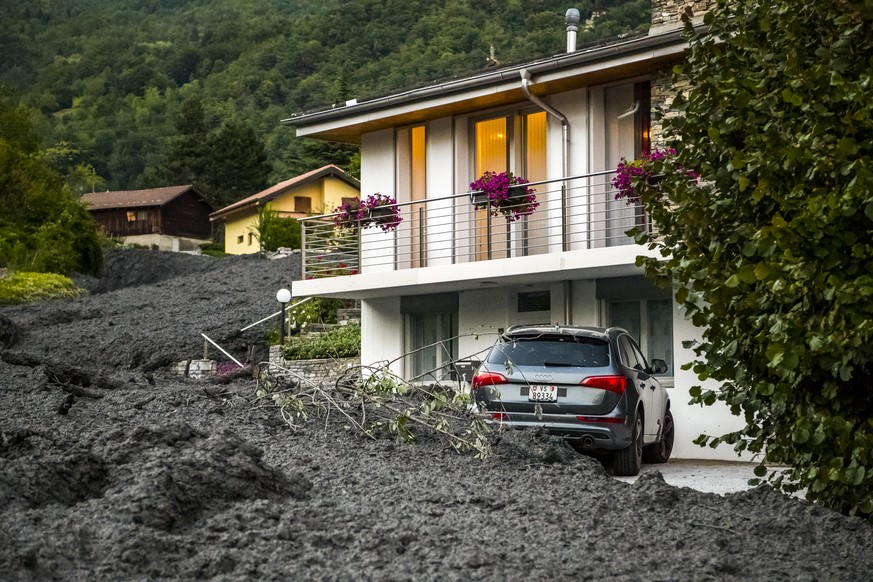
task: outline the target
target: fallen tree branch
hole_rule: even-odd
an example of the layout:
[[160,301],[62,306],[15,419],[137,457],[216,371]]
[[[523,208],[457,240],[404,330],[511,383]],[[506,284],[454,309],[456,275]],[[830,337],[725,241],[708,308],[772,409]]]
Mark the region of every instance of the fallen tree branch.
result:
[[438,437],[459,453],[475,452],[477,456],[484,457],[490,453],[491,428],[469,408],[470,397],[455,386],[414,386],[402,381],[398,376],[385,367],[365,366],[348,370],[329,387],[303,377],[275,364],[264,368],[257,378],[256,397],[260,399],[271,398],[288,426],[296,432],[310,414],[324,418],[326,427],[334,411],[338,412],[348,428],[371,439],[376,439],[380,433],[386,433],[403,442],[413,441],[420,432],[429,432]]

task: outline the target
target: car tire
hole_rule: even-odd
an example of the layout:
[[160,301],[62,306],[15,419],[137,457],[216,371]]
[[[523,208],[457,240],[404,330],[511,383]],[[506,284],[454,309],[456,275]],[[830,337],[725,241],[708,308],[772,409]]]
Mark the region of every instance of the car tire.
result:
[[666,463],[669,459],[672,452],[674,441],[674,427],[673,416],[669,409],[665,412],[664,419],[664,428],[660,441],[644,448],[643,453],[643,460],[647,463]]
[[642,411],[638,411],[634,428],[633,441],[629,446],[614,453],[612,463],[613,473],[617,476],[635,476],[639,474],[642,462],[643,442],[643,426]]

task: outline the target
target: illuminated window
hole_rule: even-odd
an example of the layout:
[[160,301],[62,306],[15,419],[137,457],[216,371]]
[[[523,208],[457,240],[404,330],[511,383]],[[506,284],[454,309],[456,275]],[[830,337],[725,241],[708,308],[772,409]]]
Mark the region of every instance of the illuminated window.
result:
[[[397,199],[401,202],[423,202],[427,198],[426,165],[426,125],[398,129],[396,135],[397,181],[396,185]],[[424,219],[425,204],[415,204],[403,208],[405,222],[401,228],[408,229],[411,233],[410,244],[405,252],[398,258],[404,266],[412,268],[425,266],[426,242],[421,235],[423,231],[420,224]]]
[[125,214],[127,214],[127,218],[128,222],[134,222],[137,220],[136,213],[131,211],[129,211]]
[[523,119],[524,123],[524,166],[522,170],[525,178],[531,182],[543,181],[547,179],[546,139],[547,113],[542,111],[525,115]]
[[[520,172],[529,182],[539,182],[547,180],[547,112],[539,111],[527,114],[522,117],[524,136],[523,162]],[[549,198],[551,194],[549,185],[541,185],[535,187],[539,208],[523,222],[523,239],[521,252],[527,255],[548,253],[550,244],[559,244],[559,240],[551,240],[558,234],[550,232],[548,217]]]
[[507,171],[509,160],[508,151],[507,120],[506,116],[498,118],[480,121],[475,124],[475,142],[476,146],[475,157],[476,174],[474,179],[489,171],[498,173]]
[[[472,181],[489,171],[497,173],[508,171],[531,182],[547,180],[547,114],[543,111],[516,111],[511,114],[475,122],[473,128],[474,152]],[[487,216],[483,213],[476,213],[476,233],[475,252],[478,259],[528,255],[547,252],[550,244],[547,204],[549,194],[547,186],[537,186],[535,192],[541,209],[513,225],[513,234],[509,240],[506,222],[491,220],[490,244],[488,238]]]

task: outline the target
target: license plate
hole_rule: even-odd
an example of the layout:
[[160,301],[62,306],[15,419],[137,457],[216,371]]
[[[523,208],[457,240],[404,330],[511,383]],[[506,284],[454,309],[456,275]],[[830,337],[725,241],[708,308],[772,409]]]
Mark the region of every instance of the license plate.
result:
[[557,402],[557,386],[543,385],[530,385],[529,390],[529,401],[544,402]]

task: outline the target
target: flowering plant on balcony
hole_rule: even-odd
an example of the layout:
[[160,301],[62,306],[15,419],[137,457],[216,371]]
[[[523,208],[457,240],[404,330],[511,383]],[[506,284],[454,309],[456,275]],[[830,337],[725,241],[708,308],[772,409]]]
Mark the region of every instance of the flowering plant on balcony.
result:
[[389,196],[377,193],[368,196],[366,200],[362,201],[362,207],[366,208],[369,218],[368,227],[370,224],[378,226],[385,232],[389,232],[395,230],[402,220],[400,214],[400,210],[395,199]]
[[487,171],[481,177],[470,184],[471,196],[474,207],[483,209],[489,208],[492,215],[503,214],[510,222],[532,213],[539,205],[536,199],[535,189],[525,186],[529,182],[525,179],[514,175],[510,172],[503,172],[499,173]]
[[379,226],[385,233],[395,230],[402,220],[400,216],[400,210],[395,199],[389,196],[377,193],[369,196],[364,200],[357,198],[349,199],[332,211],[336,214],[333,219],[336,226],[340,228],[348,228],[355,229],[359,224],[363,229],[372,226]]
[[363,211],[360,198],[356,197],[345,200],[341,205],[333,209],[334,216],[333,221],[336,226],[340,228],[357,228],[358,220],[363,217]]
[[[616,174],[611,182],[616,191],[614,198],[618,200],[625,199],[628,205],[637,203],[640,199],[640,188],[647,185],[654,186],[664,178],[664,164],[676,155],[676,151],[673,147],[650,151],[644,151],[639,158],[630,163],[623,157],[616,170]],[[678,171],[692,179],[697,179],[698,175],[695,171],[678,167]]]

